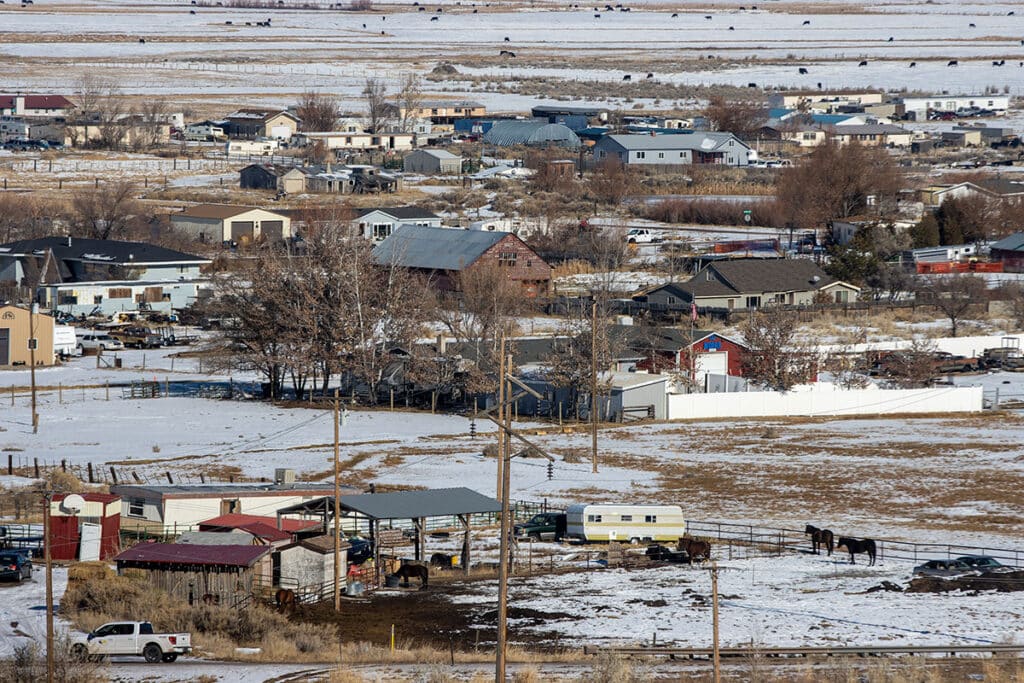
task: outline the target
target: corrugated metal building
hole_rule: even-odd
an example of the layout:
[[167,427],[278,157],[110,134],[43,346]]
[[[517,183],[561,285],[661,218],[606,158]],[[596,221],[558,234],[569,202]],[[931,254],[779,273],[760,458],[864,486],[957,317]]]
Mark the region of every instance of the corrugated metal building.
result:
[[555,146],[576,149],[580,147],[580,139],[570,128],[561,124],[551,124],[544,121],[497,121],[484,135],[483,139],[486,143],[501,146],[515,146],[519,145],[540,146]]
[[253,592],[272,585],[271,547],[264,545],[201,545],[154,543],[142,543],[119,554],[115,559],[119,574],[126,569],[140,569],[146,571],[149,583],[183,600],[195,601],[209,595],[217,604],[230,605],[247,598]]

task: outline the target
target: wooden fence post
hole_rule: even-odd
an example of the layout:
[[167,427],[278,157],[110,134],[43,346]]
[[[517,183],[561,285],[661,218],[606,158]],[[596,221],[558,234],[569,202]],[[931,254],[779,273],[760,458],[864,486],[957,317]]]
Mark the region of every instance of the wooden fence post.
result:
[[87,462],[88,483],[94,483],[94,479],[93,466],[91,462]]
[[40,478],[40,471],[38,459],[37,457],[34,457],[33,460],[34,478]]
[[110,466],[110,470],[111,478],[113,484],[118,484],[118,480],[115,468],[114,466]]

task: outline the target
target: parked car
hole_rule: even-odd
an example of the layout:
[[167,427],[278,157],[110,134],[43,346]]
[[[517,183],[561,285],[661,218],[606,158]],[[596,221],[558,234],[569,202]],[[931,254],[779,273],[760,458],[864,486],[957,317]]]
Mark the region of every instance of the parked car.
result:
[[560,540],[566,531],[566,515],[562,513],[538,513],[525,523],[514,524],[514,537],[525,537],[537,540]]
[[960,560],[931,560],[915,567],[914,574],[919,576],[942,577],[947,577],[960,576],[974,571],[970,565]]
[[12,550],[0,551],[0,580],[15,580],[19,582],[30,579],[32,575],[32,562],[27,552],[23,552]]
[[123,350],[125,347],[122,342],[105,333],[89,332],[78,336],[78,344],[82,349],[89,350],[100,350],[104,351],[113,350]]
[[87,635],[77,637],[72,644],[72,653],[81,658],[101,658],[109,656],[143,656],[148,663],[174,662],[179,655],[191,653],[191,633],[156,634],[151,623],[143,621],[108,622]]
[[112,330],[110,335],[121,342],[125,347],[146,348],[157,348],[164,345],[164,339],[162,335],[148,327],[138,326],[130,326]]
[[652,231],[647,229],[637,228],[633,228],[628,231],[625,238],[627,243],[631,244],[652,243],[657,243],[662,241],[661,237]]
[[373,546],[368,540],[356,537],[346,539],[350,546],[347,552],[347,558],[349,563],[358,565],[363,563],[373,555]]
[[956,562],[962,562],[977,571],[987,572],[998,571],[1010,571],[1016,568],[1002,564],[991,556],[979,555],[966,555],[956,558]]

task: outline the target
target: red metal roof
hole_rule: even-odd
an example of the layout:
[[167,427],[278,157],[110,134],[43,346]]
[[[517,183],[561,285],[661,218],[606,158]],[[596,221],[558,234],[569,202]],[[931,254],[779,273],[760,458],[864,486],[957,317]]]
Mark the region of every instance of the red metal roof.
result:
[[198,545],[188,544],[142,543],[123,552],[113,559],[118,562],[145,563],[163,565],[179,564],[251,567],[263,556],[271,552],[271,547],[263,545]]
[[240,530],[250,533],[259,538],[270,541],[290,540],[292,537],[292,533],[287,531],[281,530],[263,523],[242,524],[234,528]]
[[[81,495],[84,500],[88,502],[100,502],[106,504],[122,500],[119,495],[102,493],[82,493],[76,495]],[[54,494],[52,500],[55,501],[62,501],[69,494],[65,493]]]
[[[268,526],[276,530],[278,526],[276,517],[251,515],[247,514],[233,513],[223,515],[200,522],[198,526],[200,531],[212,531],[223,529],[244,528],[248,525],[256,524]],[[312,520],[302,520],[281,518],[281,529],[288,532],[297,532],[320,524],[320,522]]]
[[[66,98],[60,95],[25,95],[25,109],[64,109],[75,106]],[[15,103],[15,95],[0,95],[0,108],[13,108]]]

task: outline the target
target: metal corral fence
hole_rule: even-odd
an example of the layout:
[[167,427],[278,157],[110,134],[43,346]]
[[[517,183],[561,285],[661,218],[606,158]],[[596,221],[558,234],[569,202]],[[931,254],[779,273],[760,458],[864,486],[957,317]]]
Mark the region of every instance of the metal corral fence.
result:
[[[810,538],[803,530],[767,527],[723,522],[686,520],[686,530],[689,535],[727,542],[764,546],[779,553],[810,550]],[[878,561],[891,560],[918,563],[933,559],[950,559],[965,555],[986,555],[1011,566],[1020,566],[1024,557],[1024,550],[952,544],[926,543],[917,543],[887,539],[875,538]]]

